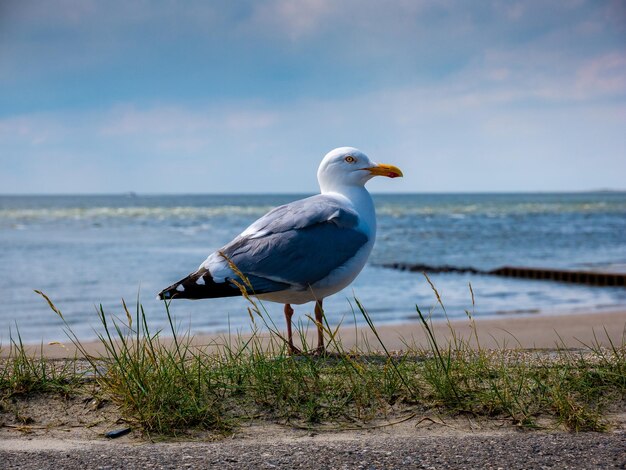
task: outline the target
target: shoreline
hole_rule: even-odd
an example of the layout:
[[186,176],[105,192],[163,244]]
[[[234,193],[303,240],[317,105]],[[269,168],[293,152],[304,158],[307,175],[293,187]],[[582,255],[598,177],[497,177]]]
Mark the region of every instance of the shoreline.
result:
[[[626,337],[626,309],[612,311],[559,313],[549,315],[535,314],[531,315],[498,317],[494,316],[474,318],[481,347],[491,349],[555,349],[561,347],[577,349],[596,344],[606,347],[623,344]],[[427,347],[427,337],[419,320],[375,327],[387,350],[404,350],[407,346]],[[368,343],[374,349],[379,349],[380,343],[368,326],[345,326],[340,328],[338,336],[346,350],[358,349]],[[475,346],[476,340],[468,319],[461,320],[433,320],[433,330],[438,341],[447,341],[453,337],[452,330],[456,336],[470,341]],[[48,344],[37,343],[24,345],[28,350],[34,353],[42,352],[45,357],[52,359],[71,358],[78,354],[76,348],[71,342],[52,342]],[[217,343],[222,344],[229,336],[225,334],[200,333],[193,335],[192,343],[199,347],[212,347]],[[99,340],[90,340],[82,343],[88,353],[96,355],[105,352]],[[308,330],[308,337],[311,345],[315,326],[311,323]],[[9,349],[4,347],[0,353],[0,357],[6,357]],[[269,338],[269,333],[263,332],[259,334],[265,338]],[[167,341],[171,337],[164,335],[163,340]],[[249,334],[245,333],[240,336],[245,339]],[[277,322],[282,332],[283,324]]]

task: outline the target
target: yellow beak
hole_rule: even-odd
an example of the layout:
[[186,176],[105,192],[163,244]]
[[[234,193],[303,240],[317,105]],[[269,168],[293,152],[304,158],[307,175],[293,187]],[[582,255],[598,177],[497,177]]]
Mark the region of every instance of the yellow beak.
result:
[[402,172],[398,167],[392,165],[386,164],[378,164],[373,167],[365,168],[365,170],[369,171],[371,175],[378,176],[384,176],[392,178],[400,177],[404,176]]

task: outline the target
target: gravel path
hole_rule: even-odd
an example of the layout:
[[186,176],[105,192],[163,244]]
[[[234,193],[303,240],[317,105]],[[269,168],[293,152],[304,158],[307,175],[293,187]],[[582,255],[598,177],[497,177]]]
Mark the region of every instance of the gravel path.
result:
[[435,469],[444,468],[467,469],[595,469],[626,468],[626,437],[623,433],[601,434],[591,433],[571,434],[520,433],[500,435],[430,436],[426,437],[386,436],[362,436],[357,440],[335,439],[331,436],[321,440],[309,437],[275,443],[230,439],[214,442],[197,442],[142,444],[119,443],[115,441],[60,441],[64,445],[43,445],[35,441],[21,441],[20,445],[0,444],[0,460],[4,469],[28,469],[51,468],[76,469],[185,468],[256,469],[284,468],[317,469],[396,469],[414,468]]

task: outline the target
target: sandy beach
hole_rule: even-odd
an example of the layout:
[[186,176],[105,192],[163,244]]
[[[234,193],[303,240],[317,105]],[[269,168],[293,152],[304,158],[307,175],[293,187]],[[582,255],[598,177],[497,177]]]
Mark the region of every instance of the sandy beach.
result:
[[[548,349],[564,346],[568,348],[582,348],[595,342],[605,346],[622,343],[626,330],[626,311],[560,314],[550,315],[540,314],[518,317],[511,316],[476,318],[475,323],[481,347],[493,349],[505,348]],[[427,346],[427,337],[419,320],[408,323],[377,326],[378,333],[388,350],[399,350],[406,349],[407,345]],[[380,344],[368,327],[360,327],[355,331],[354,327],[340,327],[339,337],[345,349],[361,348],[368,343],[372,349],[380,349]],[[475,340],[468,320],[456,320],[449,323],[438,321],[433,322],[434,330],[438,339],[444,340],[452,338],[452,330],[457,337]],[[43,344],[43,354],[50,358],[70,358],[77,354],[76,348],[70,343]],[[223,342],[224,335],[213,335],[199,334],[194,336],[194,344],[202,346]],[[91,354],[103,353],[103,348],[99,342],[91,341],[83,344]],[[42,345],[32,345],[31,350],[39,350]],[[283,325],[280,317],[276,324]]]

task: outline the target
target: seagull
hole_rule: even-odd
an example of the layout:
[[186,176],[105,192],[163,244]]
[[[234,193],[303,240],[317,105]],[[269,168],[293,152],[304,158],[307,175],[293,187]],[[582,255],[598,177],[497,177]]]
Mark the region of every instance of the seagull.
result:
[[375,163],[360,150],[350,147],[342,147],[330,151],[323,159],[317,171],[320,194],[277,207],[261,217],[225,246],[209,255],[197,270],[160,292],[157,297],[162,300],[215,298],[237,296],[244,294],[254,296],[261,300],[282,303],[287,324],[288,348],[291,354],[301,352],[294,346],[292,328],[293,306],[315,301],[314,313],[317,330],[317,354],[325,351],[323,329],[323,300],[348,286],[362,270],[373,248],[376,235],[376,218],[373,200],[364,185],[375,176],[394,178],[403,176],[400,169],[392,165]]

